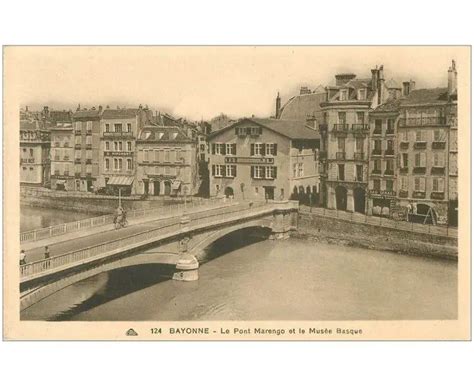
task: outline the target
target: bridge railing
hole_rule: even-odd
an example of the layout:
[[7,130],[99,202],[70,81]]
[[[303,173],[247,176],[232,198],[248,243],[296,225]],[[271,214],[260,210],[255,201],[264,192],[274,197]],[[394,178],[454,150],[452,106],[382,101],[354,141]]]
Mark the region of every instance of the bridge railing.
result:
[[[109,225],[113,223],[114,217],[113,213],[86,219],[43,228],[20,233],[20,243],[36,241],[56,236],[88,229],[100,226]],[[131,210],[127,212],[127,219],[132,220],[147,216],[161,214],[168,215],[185,210],[185,204],[172,204],[174,205],[161,206],[154,208]],[[186,209],[225,202],[227,198],[216,198],[210,199],[195,198],[186,205]]]
[[242,217],[242,212],[249,211],[248,216],[255,212],[272,211],[278,207],[273,203],[254,202],[252,203],[239,204],[232,205],[223,209],[215,209],[193,212],[186,214],[189,219],[187,224],[183,225],[183,216],[173,216],[167,219],[160,221],[158,226],[154,228],[122,238],[113,240],[64,254],[26,264],[20,266],[20,273],[22,278],[42,273],[47,273],[52,269],[64,267],[70,264],[78,264],[85,263],[92,258],[104,256],[113,255],[125,249],[131,249],[139,244],[145,244],[157,240],[157,237],[161,237],[181,231],[183,226],[194,227],[208,224],[209,223],[218,223],[238,217]]

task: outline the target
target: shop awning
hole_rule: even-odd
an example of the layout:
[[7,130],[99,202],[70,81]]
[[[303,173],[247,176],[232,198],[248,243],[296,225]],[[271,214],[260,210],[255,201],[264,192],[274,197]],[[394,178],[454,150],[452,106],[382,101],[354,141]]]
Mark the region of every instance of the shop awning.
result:
[[181,181],[179,180],[174,180],[172,183],[171,189],[172,188],[173,190],[177,190],[179,189],[181,185]]
[[129,176],[112,176],[107,183],[107,185],[130,186],[133,182],[134,178]]

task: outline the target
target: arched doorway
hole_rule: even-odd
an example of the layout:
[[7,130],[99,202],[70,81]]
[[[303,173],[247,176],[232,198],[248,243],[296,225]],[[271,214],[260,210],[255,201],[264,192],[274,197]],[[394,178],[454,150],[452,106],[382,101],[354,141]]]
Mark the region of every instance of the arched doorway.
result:
[[165,181],[164,184],[164,195],[170,195],[171,193],[171,183],[169,181]]
[[336,196],[336,208],[339,210],[346,210],[347,208],[347,190],[345,187],[341,186],[337,186],[335,190]]
[[416,222],[426,224],[431,224],[436,225],[437,223],[437,216],[436,212],[432,206],[422,203],[417,203],[415,209],[416,213],[412,217],[412,222]]
[[233,197],[234,195],[234,191],[232,187],[228,186],[227,188],[226,186],[224,193],[227,199],[228,198]]
[[365,204],[366,202],[365,191],[362,187],[358,187],[354,189],[354,211],[356,212],[365,214]]
[[160,181],[154,181],[153,184],[153,195],[157,196],[160,195]]

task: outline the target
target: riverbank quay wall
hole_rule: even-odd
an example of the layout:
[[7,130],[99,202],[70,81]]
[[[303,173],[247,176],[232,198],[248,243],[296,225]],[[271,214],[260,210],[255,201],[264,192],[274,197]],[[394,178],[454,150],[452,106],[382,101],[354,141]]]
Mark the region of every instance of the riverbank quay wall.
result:
[[[109,214],[115,211],[119,202],[119,198],[115,196],[109,196],[75,192],[67,192],[20,186],[20,205],[79,212],[84,212],[92,214]],[[184,203],[184,197],[173,197],[167,196],[153,197],[145,199],[139,196],[121,197],[121,204],[127,210],[135,210],[153,208],[169,205]],[[192,203],[194,198],[188,197],[187,202]]]
[[457,237],[439,235],[394,229],[395,228],[367,224],[315,214],[300,210],[298,224],[298,230],[291,233],[294,238],[303,239],[356,247],[394,252],[409,255],[428,257],[439,259],[456,261],[458,257],[458,241]]

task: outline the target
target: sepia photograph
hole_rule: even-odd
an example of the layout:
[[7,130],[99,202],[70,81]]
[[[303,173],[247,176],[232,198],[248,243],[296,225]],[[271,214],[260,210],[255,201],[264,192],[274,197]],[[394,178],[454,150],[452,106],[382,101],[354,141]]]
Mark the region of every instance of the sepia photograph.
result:
[[[14,46],[4,47],[5,178],[4,228],[5,232],[5,312],[13,338],[42,338],[41,329],[49,328],[48,338],[67,339],[95,338],[89,330],[98,331],[97,338],[194,339],[335,339],[469,339],[470,243],[470,46],[451,46]],[[107,323],[108,331],[96,324]]]

